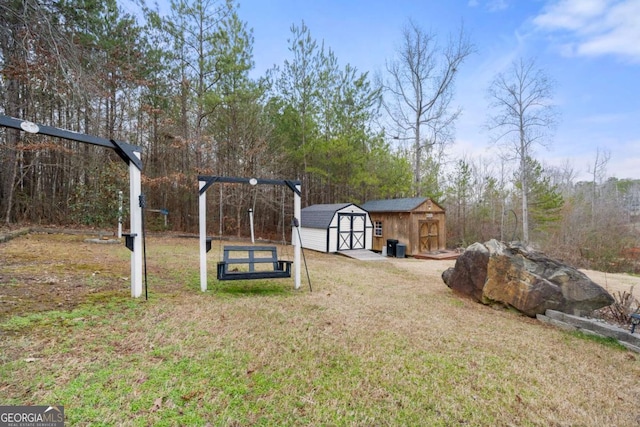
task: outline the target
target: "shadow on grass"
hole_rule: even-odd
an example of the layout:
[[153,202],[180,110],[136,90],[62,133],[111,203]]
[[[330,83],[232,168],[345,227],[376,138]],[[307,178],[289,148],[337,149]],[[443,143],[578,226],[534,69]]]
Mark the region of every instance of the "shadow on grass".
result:
[[235,281],[231,282],[225,281],[216,281],[213,287],[214,293],[240,297],[245,296],[266,296],[287,295],[291,294],[290,285],[277,282],[257,281]]

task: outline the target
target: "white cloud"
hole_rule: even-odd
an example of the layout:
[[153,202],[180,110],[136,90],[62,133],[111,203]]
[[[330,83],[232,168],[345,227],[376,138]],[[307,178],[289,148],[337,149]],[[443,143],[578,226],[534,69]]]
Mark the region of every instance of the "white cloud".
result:
[[640,63],[640,18],[640,1],[636,0],[555,0],[547,4],[542,13],[534,18],[533,22],[539,29],[563,36],[563,41],[559,48],[565,55],[595,56],[606,55],[615,55]]
[[550,4],[545,8],[545,12],[535,18],[534,23],[541,27],[553,30],[582,30],[589,22],[602,16],[606,10],[607,2],[603,0],[561,0]]

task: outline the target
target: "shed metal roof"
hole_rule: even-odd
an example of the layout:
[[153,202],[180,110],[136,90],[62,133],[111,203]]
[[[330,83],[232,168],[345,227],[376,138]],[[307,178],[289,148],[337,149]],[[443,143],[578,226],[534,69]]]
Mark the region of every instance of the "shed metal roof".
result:
[[360,207],[369,212],[410,212],[429,199],[425,197],[416,197],[414,198],[402,198],[396,199],[374,200],[365,203]]
[[342,204],[319,204],[306,207],[301,210],[301,226],[311,228],[328,228],[337,210],[338,211],[354,204],[351,203],[344,203]]

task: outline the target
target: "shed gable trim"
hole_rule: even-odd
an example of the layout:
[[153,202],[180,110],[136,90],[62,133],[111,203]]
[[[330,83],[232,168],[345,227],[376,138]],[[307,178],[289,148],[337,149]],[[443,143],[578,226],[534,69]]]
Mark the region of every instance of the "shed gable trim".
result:
[[301,210],[301,226],[309,228],[318,228],[323,229],[329,227],[333,221],[336,214],[350,207],[353,207],[362,212],[360,213],[366,214],[366,211],[357,205],[350,203],[344,203],[342,204],[321,204],[309,206]]

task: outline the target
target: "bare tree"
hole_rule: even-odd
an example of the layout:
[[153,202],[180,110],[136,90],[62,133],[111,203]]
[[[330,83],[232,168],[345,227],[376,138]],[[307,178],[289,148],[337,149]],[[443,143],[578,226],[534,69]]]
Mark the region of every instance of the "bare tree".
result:
[[547,175],[550,179],[552,184],[556,185],[564,196],[570,196],[574,191],[575,182],[577,177],[577,172],[571,162],[567,158],[562,165],[556,166],[545,164],[543,165]]
[[[59,2],[41,2],[33,0],[22,1],[0,1],[0,112],[9,116],[37,121],[44,118],[51,119],[57,115],[53,112],[66,103],[66,96],[59,96],[58,91],[66,91],[69,96],[80,92],[75,85],[75,79],[81,74],[76,47],[69,39],[60,18],[65,9]],[[29,168],[24,166],[29,163],[21,151],[20,145],[24,137],[19,131],[6,129],[4,138],[0,137],[0,207],[5,223],[11,223],[15,201],[15,187]]]
[[389,78],[384,85],[385,95],[384,106],[399,134],[409,135],[400,139],[413,139],[415,193],[418,197],[421,192],[421,165],[424,149],[429,150],[437,144],[444,144],[450,140],[452,127],[460,112],[460,108],[450,109],[453,96],[455,77],[462,62],[475,50],[462,27],[456,37],[452,35],[444,48],[438,44],[437,35],[423,30],[410,20],[403,30],[401,44],[397,50],[397,58],[387,63],[386,68]]
[[611,156],[611,151],[604,149],[601,150],[598,146],[596,153],[593,168],[589,167],[588,171],[592,177],[591,214],[591,224],[593,228],[595,226],[596,208],[596,201],[598,197],[598,187],[606,179],[606,168]]
[[489,118],[488,128],[493,132],[492,138],[494,143],[501,143],[506,150],[508,156],[519,163],[519,174],[522,196],[522,216],[523,240],[526,244],[529,240],[528,201],[527,195],[529,188],[527,177],[527,159],[532,157],[532,152],[535,145],[548,146],[548,139],[553,128],[557,122],[558,114],[552,104],[553,84],[544,71],[537,67],[534,60],[525,60],[521,59],[513,62],[507,73],[499,73],[491,83],[488,92],[490,100],[490,106],[495,114]]

